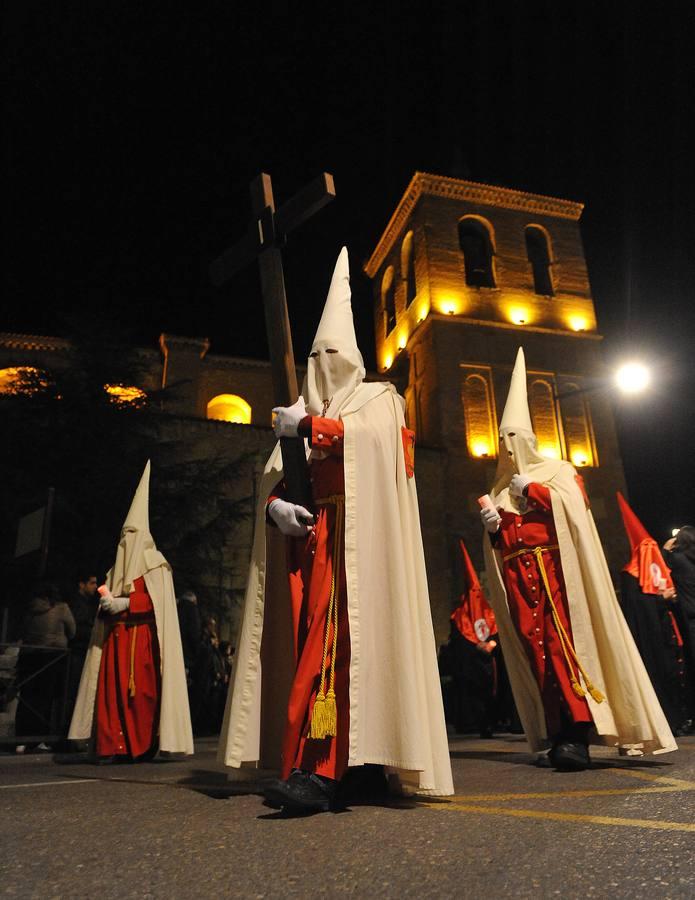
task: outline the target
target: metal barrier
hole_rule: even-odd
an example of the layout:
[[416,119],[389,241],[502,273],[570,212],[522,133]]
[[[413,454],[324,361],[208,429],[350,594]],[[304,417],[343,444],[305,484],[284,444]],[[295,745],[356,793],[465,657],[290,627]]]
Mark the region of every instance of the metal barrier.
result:
[[[6,727],[12,724],[8,714],[15,699],[19,700],[15,712],[15,719],[21,703],[37,721],[45,725],[45,734],[0,734],[0,744],[53,743],[66,739],[68,724],[67,720],[70,697],[71,649],[14,643],[0,643],[0,716],[9,718],[3,723]],[[59,693],[51,691],[49,703],[46,708],[37,709],[30,701],[32,693],[31,687],[35,687],[37,680],[44,681],[47,673],[54,677],[53,685],[59,688]],[[31,661],[35,664],[27,667],[28,657],[45,656],[45,662],[36,658]],[[62,686],[55,683],[61,677],[63,681]]]

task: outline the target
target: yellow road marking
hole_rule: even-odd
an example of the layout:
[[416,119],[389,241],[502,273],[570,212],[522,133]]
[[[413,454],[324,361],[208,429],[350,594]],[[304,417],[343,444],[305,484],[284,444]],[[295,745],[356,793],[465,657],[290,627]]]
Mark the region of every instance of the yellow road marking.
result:
[[503,793],[468,795],[455,795],[446,799],[452,802],[484,802],[508,800],[535,799],[546,799],[581,798],[597,796],[678,792],[695,789],[695,785],[685,788],[679,785],[668,784],[663,786],[607,789],[590,789],[563,791],[533,792],[525,793]]
[[683,790],[695,790],[695,782],[676,778],[666,775],[659,775],[627,768],[616,768],[614,771],[619,774],[634,778],[652,782],[661,783],[681,788]]
[[657,830],[695,832],[695,824],[678,823],[660,820],[647,820],[595,815],[516,809],[512,808],[451,803],[447,804],[435,804],[427,803],[422,805],[428,808],[450,811],[461,811],[492,815],[499,815],[515,817],[604,825],[634,827]]

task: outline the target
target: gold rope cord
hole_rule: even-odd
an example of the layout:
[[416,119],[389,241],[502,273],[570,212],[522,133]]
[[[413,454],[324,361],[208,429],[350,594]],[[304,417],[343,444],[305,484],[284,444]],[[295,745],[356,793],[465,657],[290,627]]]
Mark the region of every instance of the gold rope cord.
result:
[[[345,499],[344,495],[333,495],[317,501],[317,505],[333,504],[336,508],[333,550],[331,586],[327,614],[319,691],[315,699],[311,717],[309,738],[321,740],[327,737],[335,737],[337,733],[337,708],[335,694],[335,670],[338,635],[338,612],[340,585],[340,553],[341,555]],[[333,624],[333,637],[330,650],[331,658],[328,689],[326,693],[326,676],[331,624]]]
[[605,698],[601,691],[593,685],[579,659],[560,617],[552,595],[543,559],[543,551],[559,550],[559,545],[539,546],[531,549],[526,548],[503,557],[504,562],[521,556],[527,553],[532,553],[536,559],[544,588],[551,607],[552,618],[559,638],[561,647],[566,663],[573,691],[575,695],[581,698],[585,697],[586,692],[579,681],[572,665],[572,659],[584,679],[587,689],[594,700],[598,703],[603,702]]
[[130,658],[129,681],[128,689],[130,697],[134,697],[136,693],[135,674],[135,655],[137,630],[138,626],[134,625],[131,631]]

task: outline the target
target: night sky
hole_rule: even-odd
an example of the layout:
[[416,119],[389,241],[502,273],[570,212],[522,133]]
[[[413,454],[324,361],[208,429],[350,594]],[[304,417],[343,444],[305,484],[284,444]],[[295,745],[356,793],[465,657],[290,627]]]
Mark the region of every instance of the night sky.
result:
[[615,402],[632,505],[658,539],[676,525],[695,522],[695,410],[692,405],[695,289],[692,152],[686,137],[693,120],[693,8],[690,2],[439,2],[400,4],[199,3],[176,15],[171,4],[120,2],[86,4],[22,3],[9,4],[5,34],[4,158],[6,162],[5,295],[0,330],[69,335],[78,316],[96,316],[152,347],[161,331],[212,337],[212,352],[261,357],[267,353],[255,267],[216,292],[208,282],[208,262],[243,232],[249,217],[248,183],[260,170],[272,173],[278,205],[323,169],[334,174],[338,198],[292,236],[285,251],[285,274],[297,358],[305,357],[321,311],[336,254],[344,242],[351,252],[353,297],[359,339],[368,364],[374,366],[371,287],[361,269],[416,168],[585,202],[582,230],[607,363],[638,355],[654,367],[656,386],[646,399]]

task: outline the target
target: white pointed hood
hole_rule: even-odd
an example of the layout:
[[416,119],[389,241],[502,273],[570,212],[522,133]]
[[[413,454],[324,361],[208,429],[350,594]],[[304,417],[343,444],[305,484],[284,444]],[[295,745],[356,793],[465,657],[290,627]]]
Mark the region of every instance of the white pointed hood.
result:
[[350,399],[365,377],[365,370],[362,356],[357,346],[352,310],[348,256],[347,248],[343,247],[338,257],[321,319],[311,348],[303,394],[309,414],[337,419],[341,410]]
[[513,371],[508,395],[500,425],[500,434],[504,435],[505,431],[524,431],[533,435],[533,429],[528,404],[526,367],[523,348],[519,347]]
[[135,579],[161,566],[169,567],[167,561],[157,549],[149,528],[149,487],[151,466],[148,460],[122,528],[114,565],[107,575],[106,583],[114,596],[127,596],[132,591]]
[[533,480],[542,483],[553,477],[562,465],[570,465],[560,460],[552,460],[545,457],[538,451],[537,442],[532,423],[528,403],[526,366],[523,348],[519,347],[512,375],[509,392],[500,424],[500,440],[499,459],[493,487],[489,495],[495,504],[511,511],[517,511],[517,507],[509,496],[508,487],[512,477],[516,473],[532,476]]

